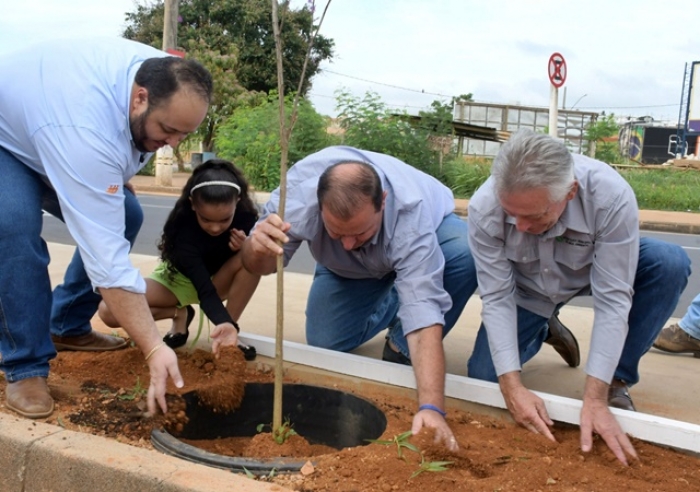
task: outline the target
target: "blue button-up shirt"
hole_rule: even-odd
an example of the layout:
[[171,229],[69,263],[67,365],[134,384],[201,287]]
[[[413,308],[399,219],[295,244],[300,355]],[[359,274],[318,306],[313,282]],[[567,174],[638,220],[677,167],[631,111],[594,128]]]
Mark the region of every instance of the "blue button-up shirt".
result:
[[[313,256],[317,262],[342,277],[355,279],[368,278],[382,278],[389,274],[396,273],[395,285],[400,299],[399,317],[405,333],[437,324],[444,324],[444,314],[452,307],[451,299],[443,287],[444,258],[437,240],[436,231],[446,215],[454,211],[454,199],[451,191],[436,179],[390,156],[348,147],[339,146],[325,149],[303,159],[290,168],[287,179],[287,199],[285,221],[292,225],[288,233],[289,241],[284,247],[286,264],[303,241],[307,242]],[[332,164],[348,161],[361,161],[372,165],[379,175],[387,195],[381,227],[372,239],[356,251],[345,251],[340,240],[334,240],[328,235],[321,218],[316,194],[319,177]],[[272,193],[261,220],[271,213],[277,213],[279,201],[279,188]]]

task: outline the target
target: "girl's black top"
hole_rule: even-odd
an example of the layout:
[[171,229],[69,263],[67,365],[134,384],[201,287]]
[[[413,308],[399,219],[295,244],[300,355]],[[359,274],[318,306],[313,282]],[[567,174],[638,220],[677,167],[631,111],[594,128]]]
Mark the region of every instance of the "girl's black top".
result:
[[227,322],[232,323],[232,319],[219,297],[210,278],[237,252],[231,250],[228,244],[230,239],[229,230],[234,229],[242,230],[247,236],[253,227],[257,218],[254,214],[237,208],[230,226],[227,231],[216,237],[207,234],[197,223],[196,216],[192,215],[193,220],[179,228],[172,240],[174,245],[172,257],[170,262],[174,268],[190,280],[197,292],[201,308],[208,318],[216,325]]

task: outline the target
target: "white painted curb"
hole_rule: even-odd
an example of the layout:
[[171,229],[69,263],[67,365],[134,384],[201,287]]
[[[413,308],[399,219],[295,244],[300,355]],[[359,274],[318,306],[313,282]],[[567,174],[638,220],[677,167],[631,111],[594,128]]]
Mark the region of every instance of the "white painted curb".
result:
[[[323,349],[293,342],[285,341],[283,351],[285,361],[387,384],[408,388],[415,389],[415,380],[413,371],[410,367],[357,355]],[[612,408],[611,410],[626,433],[642,440],[700,454],[700,425],[693,424],[643,413]],[[483,381],[457,375],[448,374],[446,378],[445,396],[502,409],[506,408],[498,384]],[[580,400],[558,396],[540,392],[534,392],[545,402],[549,415],[553,420],[578,425],[582,404]],[[275,357],[275,342],[272,338],[241,332],[241,341],[255,346],[258,354],[271,358]]]

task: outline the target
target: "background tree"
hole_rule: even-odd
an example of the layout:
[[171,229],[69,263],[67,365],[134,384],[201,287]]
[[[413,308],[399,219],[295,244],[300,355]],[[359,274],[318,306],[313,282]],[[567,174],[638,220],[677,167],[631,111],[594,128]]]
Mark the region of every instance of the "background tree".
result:
[[[278,96],[274,93],[257,104],[238,108],[234,114],[222,125],[216,139],[216,146],[221,157],[233,161],[240,166],[251,183],[257,190],[270,191],[280,185],[280,167],[281,151],[279,129],[280,125]],[[328,119],[319,114],[307,100],[300,100],[298,107],[296,121],[289,143],[289,162],[293,163],[308,155],[334,143],[333,139],[326,131]],[[287,120],[291,118],[293,94],[285,98]]]
[[[271,3],[259,0],[180,0],[179,11],[181,20],[178,30],[179,45],[186,47],[188,41],[195,41],[222,55],[236,55],[237,63],[234,71],[238,81],[246,90],[268,93],[272,90],[277,90],[277,81],[274,34],[270,24]],[[284,80],[285,94],[297,91],[310,38],[315,29],[313,14],[307,5],[295,10],[289,8],[288,2],[280,2],[280,9],[285,11],[284,21],[281,26],[281,35],[284,48]],[[134,12],[126,14],[127,25],[123,33],[124,37],[158,47],[162,45],[164,1],[138,3]],[[311,86],[311,79],[319,72],[321,61],[332,60],[334,41],[319,34],[314,41],[309,57],[308,64],[300,95],[305,96]]]

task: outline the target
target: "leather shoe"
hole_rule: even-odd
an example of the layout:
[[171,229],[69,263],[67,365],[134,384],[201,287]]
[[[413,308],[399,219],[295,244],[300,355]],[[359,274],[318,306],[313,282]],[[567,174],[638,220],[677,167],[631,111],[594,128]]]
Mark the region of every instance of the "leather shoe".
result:
[[78,351],[111,351],[125,348],[128,341],[120,337],[100,333],[93,330],[85,335],[70,337],[64,337],[52,335],[52,340],[57,351],[63,351],[67,350]]
[[24,379],[14,382],[8,382],[5,390],[6,396],[6,407],[27,418],[42,418],[47,417],[54,411],[54,401],[50,394],[48,386],[46,382],[46,378],[37,376]]
[[400,352],[392,349],[390,345],[389,339],[387,337],[383,351],[382,360],[391,362],[410,366],[412,365],[411,360]]
[[656,340],[653,344],[654,348],[667,352],[674,353],[692,353],[695,358],[700,358],[700,340],[690,335],[676,323],[662,329]]
[[629,393],[627,385],[623,381],[615,379],[610,385],[608,393],[608,406],[630,411],[636,411],[636,409]]
[[578,343],[572,332],[561,323],[556,313],[548,320],[549,336],[544,342],[551,345],[569,366],[573,368],[579,366],[580,362],[580,352]]

